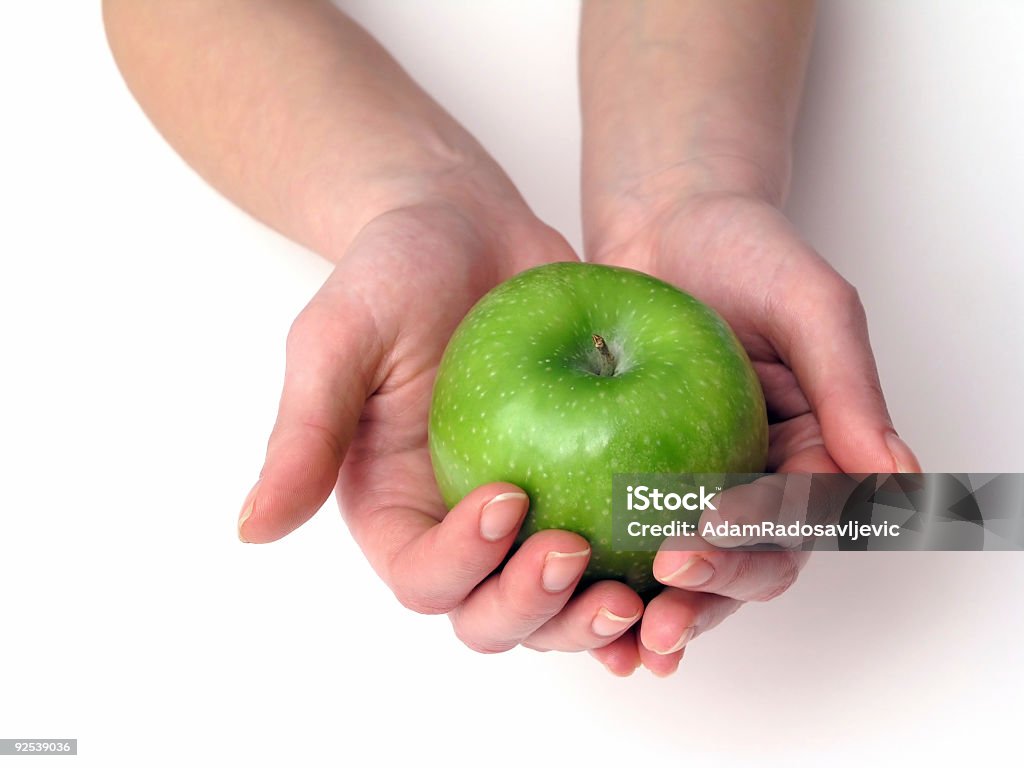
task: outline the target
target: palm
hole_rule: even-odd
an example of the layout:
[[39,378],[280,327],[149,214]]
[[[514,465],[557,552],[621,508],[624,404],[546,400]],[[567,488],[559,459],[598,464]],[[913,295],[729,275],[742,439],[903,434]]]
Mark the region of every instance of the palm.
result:
[[[865,459],[856,452],[857,445],[834,440],[838,423],[832,415],[833,438],[828,447],[820,419],[823,391],[828,391],[834,358],[821,358],[822,332],[838,330],[866,339],[863,311],[851,287],[798,237],[780,212],[759,199],[719,195],[644,214],[628,234],[600,252],[595,260],[645,271],[674,284],[716,309],[728,321],[747,351],[764,389],[770,425],[769,470],[780,472],[837,472]],[[714,578],[700,586],[679,583],[669,576],[661,580],[669,587],[647,606],[639,633],[593,653],[606,664],[628,672],[640,660],[654,670],[672,671],[679,656],[655,656],[646,648],[670,645],[688,625],[707,630],[749,599],[769,599],[789,587],[806,558],[802,553],[702,553],[701,557],[714,561]],[[690,554],[663,550],[655,563],[655,571],[674,572]],[[849,358],[854,364],[869,361],[870,352],[866,345]],[[817,330],[817,339],[804,331],[805,327]],[[834,457],[837,446],[845,461]],[[872,378],[860,381],[870,389]]]
[[[339,497],[344,511],[371,498],[382,507],[408,509],[438,520],[443,516],[444,508],[434,482],[428,453],[426,428],[433,380],[445,346],[456,325],[474,303],[493,283],[489,280],[444,284],[440,277],[467,275],[466,265],[458,263],[468,255],[455,251],[411,257],[391,250],[387,258],[396,260],[391,266],[404,275],[407,281],[392,287],[395,311],[407,318],[417,318],[415,322],[397,333],[390,351],[384,357],[379,375],[381,383],[365,405],[340,474]],[[387,280],[389,275],[378,271],[375,278]]]
[[[346,256],[345,274],[348,290],[377,298],[370,311],[380,353],[371,394],[365,403],[339,475],[338,496],[350,525],[360,525],[353,517],[366,518],[368,510],[403,510],[403,525],[430,526],[447,514],[435,484],[427,446],[427,423],[433,381],[446,344],[461,319],[485,292],[515,272],[545,261],[575,258],[562,239],[546,230],[535,232],[538,241],[520,251],[528,257],[510,260],[499,258],[486,244],[441,215],[434,217],[398,216],[364,232]],[[356,535],[371,561],[384,549]],[[340,325],[351,321],[341,311],[334,319]]]
[[494,653],[522,643],[541,649],[580,650],[597,647],[626,632],[642,612],[642,600],[621,582],[601,582],[573,596],[590,554],[586,539],[566,530],[537,531],[508,555],[528,507],[525,493],[509,483],[493,482],[472,491],[449,511],[443,504],[434,480],[427,448],[427,422],[433,380],[449,337],[470,308],[488,289],[521,270],[550,261],[576,259],[565,240],[535,219],[501,222],[500,237],[445,207],[428,206],[388,213],[364,228],[346,251],[337,268],[296,321],[290,334],[285,387],[265,466],[244,532],[259,540],[272,541],[305,522],[336,485],[345,520],[368,560],[404,605],[422,613],[447,613],[457,635],[473,648]]
[[816,274],[835,276],[830,267],[796,235],[791,226],[777,210],[762,202],[744,198],[717,198],[684,207],[652,220],[626,244],[607,251],[601,260],[644,270],[678,286],[716,309],[729,323],[747,351],[762,384],[769,412],[770,430],[769,471],[836,472],[838,467],[825,449],[821,427],[790,364],[780,349],[776,318],[783,313],[799,312],[808,290],[813,290]]

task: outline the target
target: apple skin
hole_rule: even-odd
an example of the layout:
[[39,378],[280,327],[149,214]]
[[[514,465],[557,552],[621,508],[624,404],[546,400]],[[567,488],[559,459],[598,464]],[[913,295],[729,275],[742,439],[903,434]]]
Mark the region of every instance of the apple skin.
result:
[[[581,584],[617,578],[646,596],[659,586],[651,571],[655,552],[621,552],[612,548],[612,478],[614,473],[763,472],[768,448],[768,427],[763,392],[745,351],[726,322],[710,308],[669,284],[634,270],[575,262],[547,264],[519,274],[486,294],[465,317],[448,344],[436,376],[429,419],[429,446],[437,483],[449,509],[475,487],[498,480],[513,483],[528,493],[532,504],[517,541],[539,530],[558,528],[577,532],[590,542],[593,553]],[[614,375],[598,375],[602,358],[595,346],[597,333],[616,360]]]

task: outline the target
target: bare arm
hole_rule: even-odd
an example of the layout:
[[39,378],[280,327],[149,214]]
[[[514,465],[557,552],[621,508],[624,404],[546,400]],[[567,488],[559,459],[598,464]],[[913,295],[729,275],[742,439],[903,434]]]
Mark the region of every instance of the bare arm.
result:
[[476,488],[449,511],[438,494],[427,447],[427,419],[434,374],[450,334],[475,301],[500,280],[528,266],[576,257],[560,236],[534,217],[507,177],[476,142],[427,96],[367,34],[324,0],[105,0],[104,11],[111,45],[130,88],[170,143],[211,183],[258,218],[337,263],[328,279],[291,326],[283,395],[259,479],[242,504],[237,531],[244,542],[271,542],[309,520],[336,487],[343,517],[369,561],[403,604],[420,612],[449,613],[457,636],[473,648],[494,653],[522,643],[538,649],[582,650],[598,647],[629,631],[643,609],[641,599],[623,584],[596,585],[574,595],[587,558],[577,556],[553,583],[545,567],[552,554],[584,552],[587,541],[568,531],[539,531],[508,556],[528,506],[527,496],[505,482]]
[[580,69],[584,133],[584,212],[588,251],[609,239],[606,230],[620,222],[623,197],[649,200],[667,192],[672,196],[695,191],[716,191],[753,194],[779,205],[785,193],[790,171],[790,145],[813,28],[813,0],[586,0],[582,11]]
[[[584,0],[580,54],[584,139],[583,170],[584,232],[588,259],[645,270],[677,285],[716,308],[732,325],[758,372],[771,417],[768,470],[783,472],[875,472],[919,470],[915,456],[896,434],[887,411],[869,341],[865,314],[856,290],[802,239],[780,211],[790,177],[792,137],[813,26],[813,2],[806,0]],[[804,561],[792,553],[704,553],[666,549],[654,561],[654,575],[668,588],[647,605],[635,648],[628,636],[592,653],[610,666],[625,670],[640,661],[661,675],[675,668],[682,648],[744,602],[774,598],[791,584]]]
[[514,188],[477,142],[407,76],[391,56],[365,31],[324,0],[104,0],[103,9],[108,38],[116,60],[133,94],[171,145],[216,188],[260,220],[334,261],[364,224],[385,211],[416,204],[439,188],[467,203],[479,197],[522,205]]

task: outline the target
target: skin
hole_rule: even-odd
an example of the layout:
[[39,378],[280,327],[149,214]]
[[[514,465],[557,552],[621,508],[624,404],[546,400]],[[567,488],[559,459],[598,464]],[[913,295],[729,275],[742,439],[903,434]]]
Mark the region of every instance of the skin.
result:
[[[885,405],[869,341],[864,311],[855,290],[804,242],[780,211],[789,184],[792,136],[813,27],[813,3],[805,0],[648,0],[631,3],[589,0],[583,6],[580,61],[583,120],[583,214],[587,259],[642,270],[678,286],[717,309],[733,327],[754,364],[766,396],[770,425],[769,470],[787,472],[920,472],[916,457],[895,433]],[[647,605],[641,626],[593,654],[616,674],[628,674],[641,663],[660,675],[672,673],[681,658],[680,640],[692,640],[748,601],[775,598],[793,583],[806,558],[796,553],[679,552],[663,549],[654,562],[654,575],[669,588]]]
[[[534,216],[508,178],[472,137],[421,90],[365,31],[323,0],[105,0],[102,10],[112,52],[134,96],[169,143],[210,183],[253,216],[336,264],[333,273],[292,325],[282,397],[259,481],[243,502],[238,535],[250,543],[276,541],[308,520],[335,489],[348,526],[372,565],[404,605],[423,613],[448,613],[457,636],[475,651],[496,652],[522,644],[541,650],[590,651],[615,674],[628,674],[642,662],[658,675],[674,671],[682,651],[666,652],[688,626],[706,632],[745,600],[777,595],[791,582],[798,565],[725,552],[714,553],[715,575],[697,590],[670,589],[646,607],[625,585],[604,581],[572,596],[590,553],[586,540],[566,531],[543,531],[529,538],[498,574],[526,509],[526,499],[508,483],[483,486],[446,511],[433,479],[425,440],[431,384],[445,344],[462,315],[490,288],[529,266],[577,258],[563,238]],[[645,270],[687,289],[726,315],[755,361],[774,414],[771,452],[777,467],[912,469],[917,465],[906,448],[897,466],[883,441],[888,423],[856,294],[794,235],[777,211],[787,178],[789,138],[810,31],[810,10],[805,3],[672,2],[585,3],[581,35],[584,130],[584,217],[589,258]],[[678,553],[659,553],[654,575],[666,574]]]

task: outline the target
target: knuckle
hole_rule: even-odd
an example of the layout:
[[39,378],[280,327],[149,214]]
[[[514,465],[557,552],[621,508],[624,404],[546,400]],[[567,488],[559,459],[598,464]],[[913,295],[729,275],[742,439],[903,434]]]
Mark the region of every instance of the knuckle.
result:
[[315,332],[314,327],[317,322],[314,312],[308,307],[298,314],[291,324],[286,337],[286,354],[290,357],[294,355],[306,342]]
[[405,528],[397,516],[383,522],[377,533],[381,544],[389,553],[386,557],[381,571],[385,581],[401,604],[414,612],[427,615],[447,614],[458,610],[467,593],[459,587],[459,581],[449,573],[439,576],[434,558],[415,545],[417,540],[408,540]]
[[525,594],[514,588],[510,589],[506,580],[499,580],[499,601],[505,613],[519,626],[539,627],[550,619],[558,611],[553,611],[549,606],[536,604],[536,599],[529,594]]
[[530,641],[526,641],[521,643],[522,647],[533,651],[542,653],[546,653],[551,652],[552,648]]
[[476,653],[487,655],[493,655],[506,652],[515,647],[516,643],[512,642],[506,643],[501,643],[491,640],[479,641],[469,638],[462,640],[463,644],[468,648]]
[[796,581],[799,575],[801,567],[800,559],[794,553],[781,553],[777,561],[777,568],[775,575],[774,582],[768,590],[764,592],[755,599],[760,602],[769,601],[776,598],[788,590]]
[[734,567],[728,569],[726,577],[720,588],[725,593],[731,594],[743,590],[744,585],[757,578],[758,569],[757,564],[757,553],[738,553],[725,553],[730,561],[734,563]]
[[772,600],[788,590],[798,578],[802,561],[792,552],[750,552],[737,556],[734,567],[723,585],[716,592],[741,599],[760,602]]
[[880,382],[876,376],[868,376],[863,383],[864,390],[873,400],[879,404],[882,409],[888,412],[885,403],[885,395],[882,389]]
[[831,292],[830,300],[846,311],[854,315],[859,316],[864,314],[864,307],[857,288],[851,283],[844,278],[838,276]]
[[450,598],[433,595],[419,590],[398,586],[393,587],[393,592],[400,603],[406,608],[414,612],[425,615],[438,615],[450,612],[455,606]]
[[513,607],[509,612],[512,617],[519,625],[535,627],[539,627],[553,617],[553,611],[544,607],[533,606],[526,604]]
[[492,655],[507,652],[519,644],[514,641],[505,641],[492,638],[484,638],[476,636],[464,629],[459,622],[454,622],[453,625],[456,636],[467,648],[479,654]]

